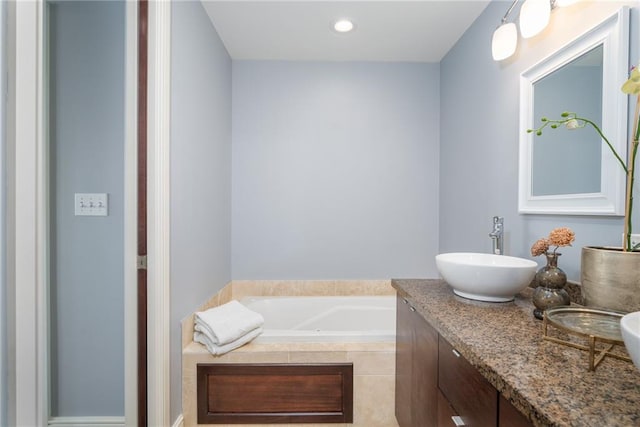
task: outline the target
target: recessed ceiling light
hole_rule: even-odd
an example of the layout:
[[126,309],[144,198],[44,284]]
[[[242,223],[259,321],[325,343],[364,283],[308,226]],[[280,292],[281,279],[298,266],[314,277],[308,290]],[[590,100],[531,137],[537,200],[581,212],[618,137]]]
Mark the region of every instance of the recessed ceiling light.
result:
[[335,31],[342,33],[350,32],[354,29],[354,25],[353,22],[347,19],[342,19],[335,22],[334,27]]

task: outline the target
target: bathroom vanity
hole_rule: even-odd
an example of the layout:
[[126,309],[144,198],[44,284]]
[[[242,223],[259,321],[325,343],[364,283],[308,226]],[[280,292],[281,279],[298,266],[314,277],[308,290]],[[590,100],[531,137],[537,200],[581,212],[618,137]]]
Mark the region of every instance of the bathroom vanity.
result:
[[393,280],[392,285],[397,290],[396,415],[400,427],[425,426],[614,426],[640,425],[640,372],[630,363],[611,358],[605,359],[595,372],[587,372],[587,352],[549,342],[542,339],[542,322],[535,319],[528,289],[508,303],[490,303],[468,300],[454,295],[450,287],[440,280]]

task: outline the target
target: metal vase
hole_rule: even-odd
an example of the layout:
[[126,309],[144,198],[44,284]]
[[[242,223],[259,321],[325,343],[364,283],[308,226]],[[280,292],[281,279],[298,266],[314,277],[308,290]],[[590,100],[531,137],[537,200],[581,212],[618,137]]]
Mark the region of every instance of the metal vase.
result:
[[640,311],[640,252],[624,252],[621,248],[601,247],[588,247],[582,247],[581,264],[581,282],[585,305],[626,312]]

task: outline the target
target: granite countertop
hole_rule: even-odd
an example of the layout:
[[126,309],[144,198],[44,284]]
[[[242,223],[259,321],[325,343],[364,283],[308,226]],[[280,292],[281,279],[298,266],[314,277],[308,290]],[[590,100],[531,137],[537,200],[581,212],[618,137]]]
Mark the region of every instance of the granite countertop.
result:
[[532,314],[531,289],[526,289],[511,303],[486,303],[457,297],[443,280],[393,280],[392,284],[400,296],[409,300],[413,307],[483,375],[488,381],[537,426],[574,426],[587,427],[640,426],[640,372],[632,363],[606,357],[593,373],[588,371],[588,352],[543,340],[541,321],[535,319]]

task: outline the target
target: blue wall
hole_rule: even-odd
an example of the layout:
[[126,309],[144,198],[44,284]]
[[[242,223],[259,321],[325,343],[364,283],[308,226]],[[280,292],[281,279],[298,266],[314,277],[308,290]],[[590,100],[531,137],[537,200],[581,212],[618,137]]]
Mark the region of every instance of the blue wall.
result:
[[[6,109],[7,79],[3,79],[0,83],[0,425],[7,425],[8,387],[8,369],[7,326],[6,287],[7,283],[6,276],[6,236],[5,232],[6,216],[6,168],[5,164],[6,154]],[[6,2],[0,2],[0,75],[5,76],[7,72],[6,61],[7,47],[6,18],[7,14]]]
[[[51,254],[50,264],[51,334],[51,416],[124,416],[124,173],[124,116],[125,1],[101,1],[89,2],[63,1],[50,4],[50,78],[49,97],[50,130]],[[109,193],[109,215],[104,217],[74,216],[74,193]]]
[[392,63],[356,63],[233,61],[233,279],[329,279],[427,277],[436,275],[434,259],[438,246],[438,214],[439,64]]
[[[637,6],[637,2],[585,2],[553,11],[550,25],[543,33],[527,41],[521,39],[515,56],[502,62],[494,62],[491,57],[491,35],[511,2],[496,1],[491,3],[443,60],[441,66],[440,217],[440,252],[467,250],[489,252],[491,244],[487,234],[491,228],[491,217],[498,214],[505,217],[507,254],[529,258],[531,244],[555,227],[566,226],[573,228],[576,233],[576,240],[572,248],[563,248],[560,264],[572,280],[579,280],[580,248],[586,245],[620,245],[623,227],[622,218],[554,215],[521,215],[517,213],[518,171],[519,77],[521,73],[617,10],[623,4]],[[639,36],[639,12],[637,7],[631,12],[631,62],[638,64]],[[640,227],[640,209],[635,210],[635,227]]]
[[231,61],[200,2],[189,1],[172,3],[171,148],[171,385],[171,420],[175,419],[181,412],[181,336],[180,321],[208,299],[231,280]]

